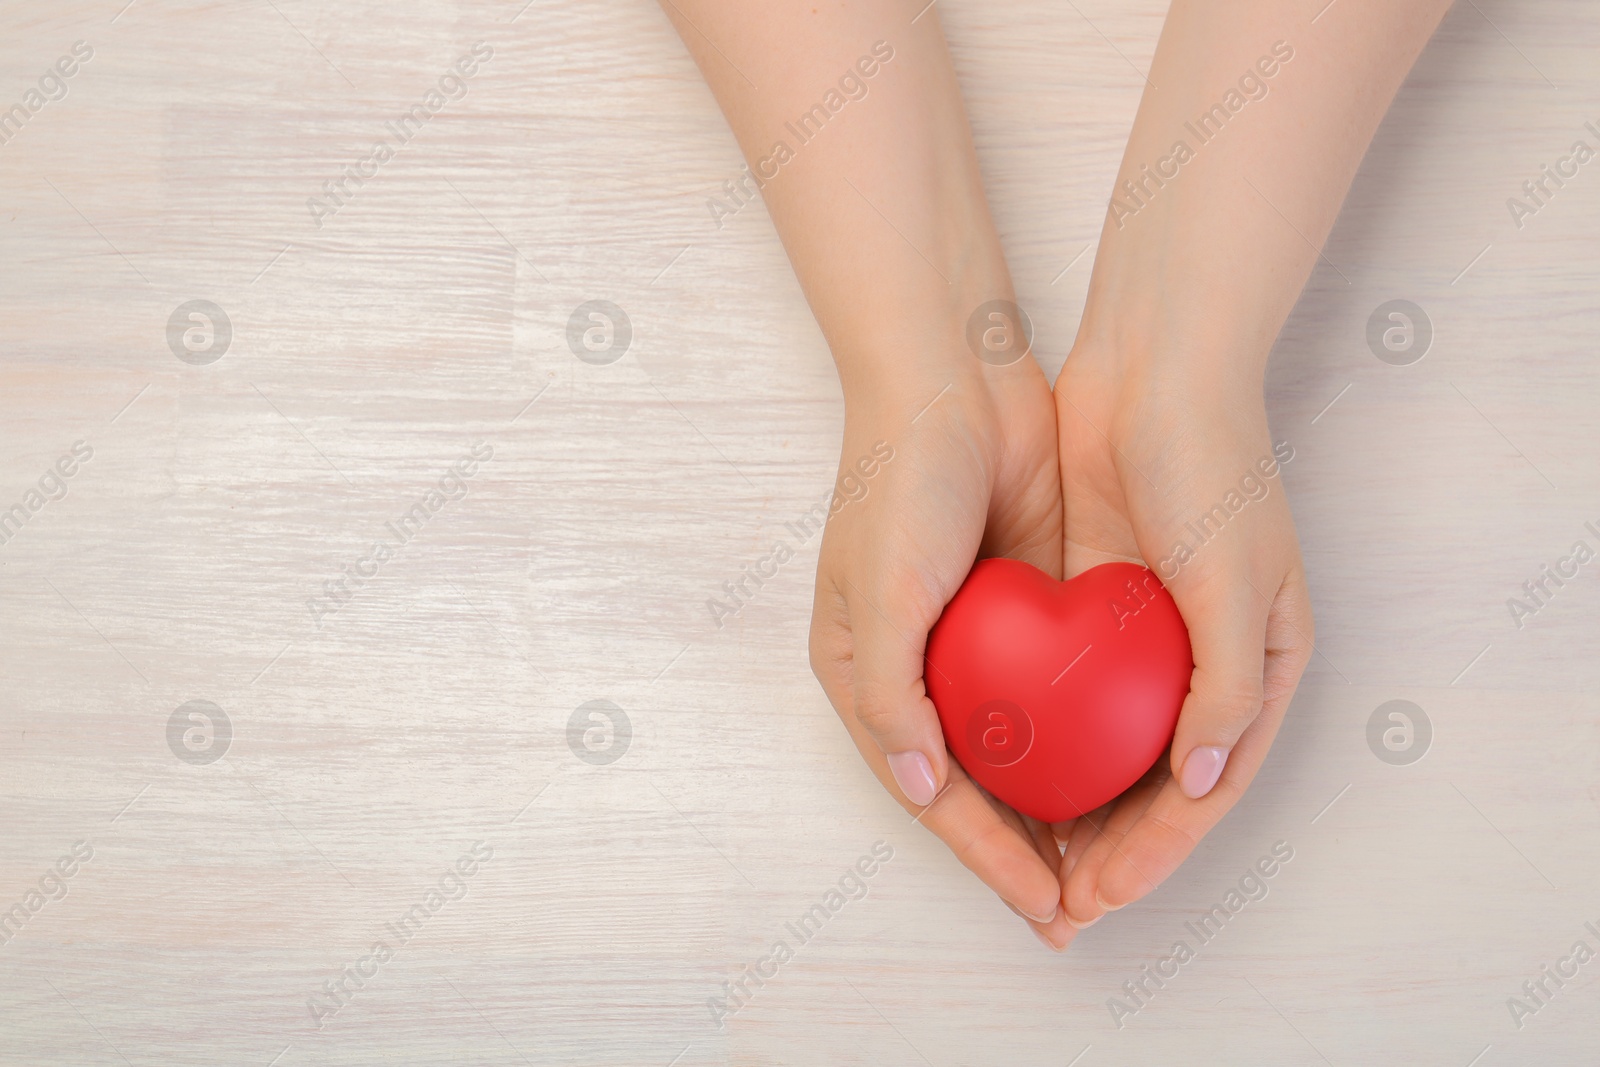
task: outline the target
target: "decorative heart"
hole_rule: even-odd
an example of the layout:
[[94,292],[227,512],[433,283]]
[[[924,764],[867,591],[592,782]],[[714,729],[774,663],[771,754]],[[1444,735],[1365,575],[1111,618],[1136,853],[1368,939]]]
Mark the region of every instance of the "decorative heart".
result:
[[940,717],[947,745],[969,775],[997,798],[1025,814],[1051,823],[1066,820],[1101,806],[1133,785],[1160,757],[1171,741],[1194,667],[1188,631],[1172,598],[1151,570],[1129,563],[1103,564],[1061,583],[1029,564],[1007,558],[978,561],[928,637],[925,684]]

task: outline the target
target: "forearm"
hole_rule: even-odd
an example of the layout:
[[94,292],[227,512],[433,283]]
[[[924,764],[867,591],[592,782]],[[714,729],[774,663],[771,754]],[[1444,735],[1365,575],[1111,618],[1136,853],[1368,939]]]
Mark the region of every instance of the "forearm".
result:
[[1367,146],[1406,74],[1449,5],[1448,0],[1338,0],[1320,15],[1296,0],[1174,0],[1161,37],[1104,228],[1079,342],[1197,388],[1259,385],[1270,347],[1310,274]]
[[962,342],[968,314],[987,299],[1011,299],[1011,285],[984,197],[963,104],[935,10],[911,23],[907,5],[883,0],[820,9],[787,0],[751,4],[732,0],[663,0],[663,8],[675,24],[731,124],[751,170],[747,194],[757,185],[833,353],[848,396],[896,381],[976,372]]

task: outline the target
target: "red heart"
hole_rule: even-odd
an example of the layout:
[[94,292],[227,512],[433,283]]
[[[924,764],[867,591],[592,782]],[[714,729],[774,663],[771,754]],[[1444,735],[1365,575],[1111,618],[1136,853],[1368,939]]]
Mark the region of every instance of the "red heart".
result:
[[1171,741],[1193,668],[1188,631],[1171,596],[1149,569],[1128,563],[1103,564],[1061,583],[1029,564],[1009,559],[986,559],[976,564],[928,637],[925,683],[941,719],[947,745],[966,771],[992,795],[1023,813],[1051,823],[1066,820],[1101,806],[1132,786],[1160,757]]

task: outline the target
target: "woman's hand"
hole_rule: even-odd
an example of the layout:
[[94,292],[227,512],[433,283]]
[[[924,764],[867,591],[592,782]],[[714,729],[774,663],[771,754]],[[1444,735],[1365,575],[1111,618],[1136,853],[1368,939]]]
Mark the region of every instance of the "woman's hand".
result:
[[1068,845],[1060,868],[1068,921],[1079,929],[1145,895],[1169,875],[1239,799],[1261,765],[1312,651],[1312,621],[1299,547],[1278,470],[1294,456],[1290,442],[1271,445],[1259,381],[1230,384],[1222,374],[1201,382],[1152,370],[1147,362],[1117,359],[1083,347],[1070,357],[1055,387],[1066,510],[1065,572],[1068,577],[1111,560],[1141,562],[1155,570],[1173,596],[1189,630],[1195,667],[1168,757],[1113,803],[1054,829]]
[[[1055,947],[1064,947],[1073,932],[1060,915],[1059,850],[1046,828],[988,800],[951,761],[923,681],[926,636],[980,554],[1016,556],[1060,576],[1061,500],[1054,418],[1048,384],[1015,334],[989,316],[990,309],[1013,306],[1014,290],[988,207],[963,104],[936,8],[912,18],[900,0],[869,0],[821,7],[796,0],[663,0],[738,138],[838,369],[847,407],[840,477],[862,478],[858,460],[877,468],[864,495],[833,513],[824,536],[810,645],[815,672],[878,779],[971,868]],[[796,115],[827,126],[800,137]],[[974,315],[985,352],[967,347]],[[881,440],[895,458],[882,464],[872,450]]]
[[[1293,453],[1276,454],[1269,440],[1262,394],[1265,365],[1277,335],[1314,266],[1364,151],[1390,100],[1450,2],[1351,0],[1317,14],[1293,0],[1172,0],[1109,206],[1077,341],[1056,386],[1065,504],[1067,575],[1111,559],[1143,559],[1167,584],[1188,626],[1196,665],[1168,759],[1111,805],[1056,830],[1070,842],[1061,866],[1066,910],[1079,927],[1142,896],[1167,877],[1239,797],[1262,762],[1313,648],[1306,585],[1287,501],[1274,467]],[[1193,116],[1208,113],[1228,124],[1220,136],[1196,132]]]
[[[1060,578],[1062,509],[1055,420],[1048,385],[1031,357],[1006,368],[988,367],[963,350],[954,355],[949,374],[920,373],[908,384],[895,384],[891,395],[849,396],[840,474],[866,485],[865,494],[845,501],[828,522],[819,562],[810,643],[812,667],[867,763],[891,793],[1054,948],[1063,949],[1075,933],[1060,912],[1059,849],[1048,825],[1017,813],[984,794],[947,754],[937,714],[923,684],[927,634],[980,555],[1022,559]],[[863,482],[858,461],[887,451],[893,456]]]

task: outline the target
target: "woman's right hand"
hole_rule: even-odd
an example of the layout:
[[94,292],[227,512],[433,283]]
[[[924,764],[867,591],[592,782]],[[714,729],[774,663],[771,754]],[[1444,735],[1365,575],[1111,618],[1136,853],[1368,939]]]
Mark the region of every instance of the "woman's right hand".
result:
[[951,758],[923,681],[926,636],[979,557],[1002,556],[1026,561],[1059,579],[1062,565],[1062,501],[1055,417],[1050,388],[1031,357],[1007,367],[989,366],[964,350],[872,395],[848,395],[839,485],[854,491],[840,494],[823,536],[809,646],[813,671],[879,782],[1054,949],[1064,949],[1074,935],[1061,906],[1060,849],[1049,825],[1021,815],[984,793]]

